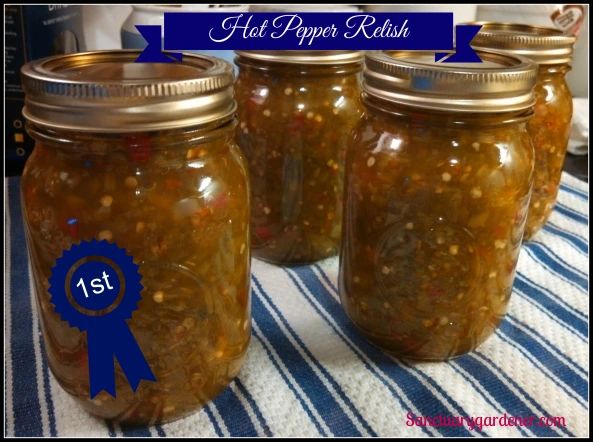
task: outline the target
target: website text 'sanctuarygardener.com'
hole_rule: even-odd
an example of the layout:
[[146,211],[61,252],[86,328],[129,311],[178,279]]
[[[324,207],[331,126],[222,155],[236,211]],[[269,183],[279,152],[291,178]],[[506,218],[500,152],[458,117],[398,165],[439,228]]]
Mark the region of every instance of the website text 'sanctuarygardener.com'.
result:
[[546,416],[510,416],[505,413],[500,416],[446,416],[442,415],[426,416],[417,416],[409,411],[406,416],[406,426],[431,427],[455,427],[466,426],[471,430],[481,430],[485,427],[566,427],[566,419],[562,416],[544,417]]

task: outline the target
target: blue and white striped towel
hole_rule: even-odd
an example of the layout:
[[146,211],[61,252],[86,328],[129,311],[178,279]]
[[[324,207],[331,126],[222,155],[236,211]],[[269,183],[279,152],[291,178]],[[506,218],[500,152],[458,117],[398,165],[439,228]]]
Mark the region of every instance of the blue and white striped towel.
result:
[[[337,259],[331,259],[316,265],[288,269],[276,267],[254,260],[252,277],[253,297],[253,335],[246,362],[238,379],[217,398],[191,417],[166,425],[132,429],[121,428],[88,415],[58,385],[48,370],[35,304],[21,218],[18,179],[6,179],[8,208],[6,212],[5,381],[5,433],[10,436],[301,436],[333,435],[340,436],[377,435],[381,436],[466,435],[516,436],[521,435],[552,436],[588,436],[588,266],[588,185],[564,173],[558,204],[544,230],[522,250],[510,309],[497,333],[474,353],[446,363],[413,364],[395,361],[366,342],[352,327],[341,308],[336,291]],[[422,427],[405,425],[409,411],[418,416],[526,416],[565,417],[566,427],[483,427],[479,430],[462,427]]]

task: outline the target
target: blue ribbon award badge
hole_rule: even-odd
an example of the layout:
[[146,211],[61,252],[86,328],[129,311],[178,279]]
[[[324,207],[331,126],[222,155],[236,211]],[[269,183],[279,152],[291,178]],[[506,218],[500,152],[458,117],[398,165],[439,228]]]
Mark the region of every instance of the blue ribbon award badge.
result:
[[141,299],[141,277],[138,266],[123,248],[109,242],[93,240],[74,245],[59,258],[52,269],[49,291],[51,302],[62,319],[87,334],[90,395],[91,399],[103,390],[116,397],[115,376],[115,359],[116,357],[132,389],[136,391],[141,380],[157,381],[126,321],[131,318]]

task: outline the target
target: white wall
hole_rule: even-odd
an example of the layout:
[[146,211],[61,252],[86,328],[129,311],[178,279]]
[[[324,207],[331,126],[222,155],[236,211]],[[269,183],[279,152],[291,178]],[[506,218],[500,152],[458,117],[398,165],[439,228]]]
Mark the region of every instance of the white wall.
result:
[[83,5],[83,16],[84,30],[87,50],[110,49],[121,49],[121,42],[120,31],[123,23],[132,10],[131,5]]

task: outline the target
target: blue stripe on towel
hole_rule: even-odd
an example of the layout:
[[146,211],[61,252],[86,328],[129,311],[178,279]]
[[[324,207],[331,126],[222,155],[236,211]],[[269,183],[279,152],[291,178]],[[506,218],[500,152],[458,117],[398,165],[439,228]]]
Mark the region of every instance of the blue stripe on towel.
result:
[[[502,340],[516,349],[548,378],[557,385],[569,396],[586,408],[585,401],[588,394],[586,393],[587,382],[575,373],[570,367],[565,364],[532,338],[511,323],[511,319],[502,322],[500,327],[497,333]],[[586,386],[583,392],[583,384]]]
[[[32,328],[33,321],[30,295],[29,278],[18,271],[12,271],[10,275],[11,292],[11,331],[12,341],[10,357],[13,365],[13,390],[14,436],[19,437],[44,436],[42,427],[41,408],[38,396],[39,387],[37,383],[36,370],[36,360],[33,343]],[[28,259],[23,224],[17,221],[21,216],[21,202],[19,194],[19,180],[9,180],[9,208],[12,220],[10,224],[11,256],[11,267],[23,271],[28,270]]]
[[203,409],[211,422],[218,437],[224,437],[224,433],[223,433],[219,424],[213,413],[210,409],[210,405],[206,403]]
[[585,341],[588,336],[588,318],[567,304],[559,298],[553,295],[545,289],[539,286],[520,273],[517,273],[514,283],[514,290],[528,300],[537,308],[548,315],[552,320],[573,333],[578,333],[581,340]]
[[248,437],[256,437],[258,434],[245,408],[233,390],[229,386],[222,391],[213,401],[229,432],[231,437],[243,436]]
[[532,249],[536,249],[540,252],[556,262],[561,266],[566,268],[575,274],[579,275],[581,277],[586,280],[588,276],[586,272],[579,269],[568,263],[565,259],[561,257],[546,245],[540,242],[534,242],[529,244]]
[[[445,362],[455,371],[467,382],[474,388],[475,392],[479,394],[489,405],[497,411],[499,415],[503,415],[506,412],[502,405],[495,401],[491,395],[487,392],[483,384],[475,379],[460,366],[455,360]],[[519,426],[515,428],[524,436],[528,436],[530,435],[523,427]]]
[[584,278],[565,267],[543,252],[537,246],[537,244],[530,243],[525,245],[524,249],[532,258],[550,271],[554,275],[578,289],[582,293],[588,295],[588,281]]
[[41,360],[43,382],[44,386],[45,396],[45,400],[47,405],[49,418],[49,422],[50,436],[53,437],[59,436],[57,434],[54,405],[53,399],[51,394],[50,377],[48,365],[47,356],[41,332],[38,337],[41,354],[42,362]]
[[557,202],[554,210],[555,210],[559,213],[577,222],[586,226],[588,223],[588,217],[584,215],[577,211],[573,210],[566,206]]
[[125,437],[152,437],[152,434],[147,426],[136,426],[138,427],[123,425],[120,424],[120,428],[122,433]]
[[[463,370],[474,378],[497,402],[501,404],[510,415],[520,417],[526,417],[535,415],[534,411],[515,395],[513,391],[501,380],[497,376],[489,367],[472,355],[466,355],[455,360],[454,363],[460,366]],[[558,436],[558,433],[548,428],[530,427],[528,429],[538,436]]]
[[273,435],[263,415],[256,402],[252,396],[247,389],[240,380],[239,378],[235,378],[235,383],[238,389],[249,404],[257,418],[259,423],[263,430],[265,436],[269,437],[273,436]]
[[588,257],[588,244],[583,238],[576,234],[568,231],[557,226],[553,222],[548,221],[548,223],[542,228],[546,231],[563,239],[573,246],[573,247],[584,255]]
[[588,201],[588,195],[587,193],[582,191],[567,184],[563,183],[560,184],[560,189],[561,189],[572,194],[585,201]]
[[[550,416],[550,414],[543,406],[533,399],[530,395],[526,393],[522,387],[518,385],[514,379],[505,372],[487,356],[479,351],[475,351],[473,354],[475,358],[477,358],[485,362],[490,367],[492,367],[494,373],[498,373],[504,380],[503,382],[507,385],[511,386],[519,392],[524,399],[526,404],[529,403],[535,410],[539,416]],[[574,436],[570,431],[565,428],[560,427],[556,430],[569,436]]]
[[[434,379],[427,375],[421,370],[406,362],[400,360],[399,362],[410,370],[413,371],[427,382],[437,391],[442,395],[443,395],[456,411],[458,416],[464,416],[467,412],[437,383]],[[483,430],[476,428],[472,430],[483,436],[488,436]]]

